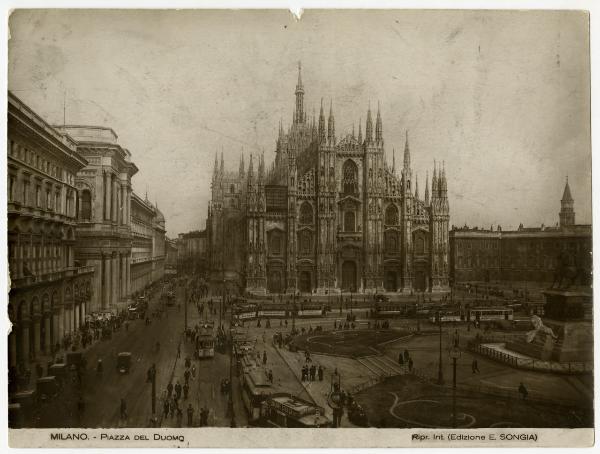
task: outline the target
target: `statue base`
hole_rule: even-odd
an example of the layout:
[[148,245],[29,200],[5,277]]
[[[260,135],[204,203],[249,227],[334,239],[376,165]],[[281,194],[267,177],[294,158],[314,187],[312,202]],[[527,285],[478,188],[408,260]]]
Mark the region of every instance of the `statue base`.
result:
[[507,349],[538,359],[562,363],[569,362],[589,362],[593,360],[593,334],[592,311],[592,295],[580,292],[573,292],[558,290],[549,290],[543,292],[546,302],[544,309],[545,316],[543,322],[546,327],[551,328],[557,337],[553,338],[550,334],[539,331],[531,342],[527,342],[525,337],[519,341],[509,342],[505,345]]

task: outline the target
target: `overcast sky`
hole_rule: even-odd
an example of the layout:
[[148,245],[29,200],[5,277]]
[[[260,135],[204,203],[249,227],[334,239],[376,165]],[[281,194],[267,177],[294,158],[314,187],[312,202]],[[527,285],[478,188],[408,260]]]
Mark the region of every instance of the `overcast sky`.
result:
[[423,194],[426,171],[431,175],[434,160],[445,161],[451,211],[451,224],[511,227],[557,223],[565,177],[568,173],[578,223],[591,223],[591,176],[588,25],[587,16],[576,12],[528,12],[306,11],[299,23],[286,11],[229,12],[225,11],[17,11],[10,16],[9,89],[53,125],[63,123],[63,98],[66,90],[66,123],[111,126],[119,136],[119,143],[130,150],[140,172],[133,178],[134,191],[143,196],[146,190],[166,216],[168,236],[204,227],[215,151],[223,149],[227,168],[238,169],[239,154],[264,151],[268,163],[273,159],[279,119],[291,123],[298,61],[302,60],[306,110],[318,109],[320,99],[333,100],[337,137],[352,131],[352,125],[365,118],[369,101],[374,109],[380,101],[386,153],[391,163],[393,147],[400,163],[405,131],[409,130],[412,162]]

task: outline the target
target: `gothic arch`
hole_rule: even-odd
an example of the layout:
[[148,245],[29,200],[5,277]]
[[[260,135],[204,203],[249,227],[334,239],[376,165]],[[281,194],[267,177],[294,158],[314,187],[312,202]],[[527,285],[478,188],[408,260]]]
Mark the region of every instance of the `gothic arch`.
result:
[[397,225],[398,223],[398,211],[397,207],[393,204],[391,204],[386,208],[385,217],[385,224],[388,225]]
[[310,203],[305,201],[301,204],[300,208],[299,223],[302,224],[313,224],[313,209]]

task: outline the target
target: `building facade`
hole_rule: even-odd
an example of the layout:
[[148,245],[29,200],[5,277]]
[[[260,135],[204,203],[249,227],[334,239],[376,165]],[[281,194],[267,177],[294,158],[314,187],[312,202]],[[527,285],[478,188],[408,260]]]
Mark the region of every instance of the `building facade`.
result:
[[407,135],[402,166],[398,169],[385,160],[382,120],[379,108],[374,121],[370,108],[367,113],[364,138],[360,121],[357,137],[353,131],[337,138],[332,105],[326,122],[322,104],[318,119],[307,115],[304,106],[304,89],[299,68],[292,123],[286,132],[280,123],[273,164],[267,170],[263,156],[250,156],[247,170],[242,156],[238,171],[225,171],[222,155],[220,165],[216,157],[212,185],[212,193],[207,222],[211,279],[215,284],[223,279],[235,282],[245,291],[258,294],[287,292],[324,293],[344,291],[380,292],[447,291],[449,282],[448,245],[449,207],[445,169],[434,167],[430,192],[428,178],[425,185],[424,198],[420,197],[417,180],[411,165],[411,154]]
[[178,273],[183,274],[194,274],[203,276],[206,272],[208,251],[207,238],[207,234],[206,230],[198,231],[199,230],[186,233],[179,234],[177,241],[177,263]]
[[178,252],[177,245],[177,240],[165,238],[165,274],[172,275],[177,274]]
[[494,281],[551,283],[555,280],[557,269],[572,268],[572,273],[578,283],[586,285],[591,284],[592,261],[591,257],[592,247],[592,225],[579,225],[575,223],[574,201],[567,181],[563,193],[559,215],[559,222],[553,227],[545,227],[527,228],[522,225],[515,231],[503,231],[499,226],[495,230],[475,229],[466,227],[453,229],[450,233],[451,269],[452,277],[455,283],[474,282],[487,282]]
[[95,290],[93,284],[94,268],[76,259],[77,220],[78,216],[76,174],[88,165],[87,160],[78,154],[75,142],[52,127],[9,91],[8,95],[7,156],[8,259],[10,278],[8,313],[13,326],[8,338],[9,368],[33,360],[42,354],[50,354],[57,343],[80,327],[90,309]]
[[165,273],[165,222],[164,217],[158,209],[146,199],[143,199],[133,192],[131,200],[131,225],[133,241],[132,246],[131,273],[131,290],[134,294],[141,291],[154,282],[163,278]]
[[132,241],[130,205],[132,195],[131,178],[139,170],[131,160],[131,153],[118,144],[118,137],[112,129],[106,127],[73,125],[56,128],[74,139],[77,144],[77,151],[89,163],[76,174],[75,184],[79,194],[79,212],[77,230],[76,260],[82,264],[95,266],[91,307],[91,311],[98,312],[116,309],[126,305],[128,297],[131,293],[131,277],[130,273]]

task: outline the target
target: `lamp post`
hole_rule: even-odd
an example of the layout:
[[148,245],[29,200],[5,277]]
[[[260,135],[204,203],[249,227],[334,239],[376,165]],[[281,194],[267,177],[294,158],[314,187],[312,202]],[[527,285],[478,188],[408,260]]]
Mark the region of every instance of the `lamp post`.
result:
[[233,321],[233,314],[234,310],[232,305],[230,315],[230,335],[231,343],[230,350],[229,385],[228,402],[227,413],[230,418],[230,427],[234,428],[236,425],[234,409],[233,402],[233,375],[234,355],[235,357],[234,350]]
[[438,379],[437,383],[440,385],[444,384],[443,374],[442,353],[442,325],[441,312],[437,310],[437,315],[439,327],[439,354],[438,375]]
[[456,429],[456,372],[457,360],[461,357],[461,352],[458,346],[458,336],[455,339],[455,345],[452,346],[450,350],[449,355],[453,362],[453,378],[452,401],[452,427]]

